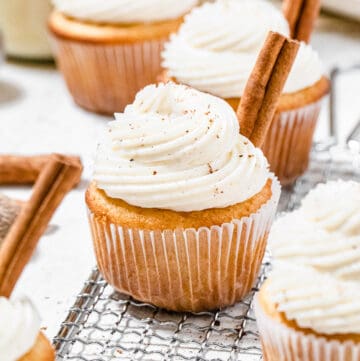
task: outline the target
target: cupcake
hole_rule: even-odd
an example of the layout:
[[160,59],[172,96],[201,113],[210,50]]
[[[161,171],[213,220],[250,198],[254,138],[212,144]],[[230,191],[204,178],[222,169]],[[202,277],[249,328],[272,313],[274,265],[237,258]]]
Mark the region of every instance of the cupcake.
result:
[[186,0],[182,1],[170,0],[105,0],[54,0],[55,10],[49,18],[49,29],[54,41],[54,50],[59,68],[63,74],[69,90],[77,104],[91,111],[106,114],[112,114],[116,111],[122,111],[127,103],[132,102],[136,93],[147,84],[154,82],[160,71],[160,55],[164,41],[168,39],[170,33],[175,32],[182,21],[183,15],[196,5],[197,0]]
[[[289,26],[283,14],[267,1],[261,0],[229,0],[223,1],[219,0],[194,9],[185,19],[177,34],[173,35],[162,53],[164,71],[162,78],[185,84],[223,98],[236,110],[243,93],[247,80],[266,37],[270,29],[289,36]],[[321,100],[329,90],[329,81],[324,75],[323,67],[318,55],[309,45],[302,43],[280,100],[277,113],[273,121],[263,148],[264,154],[268,158],[271,168],[284,184],[289,184],[306,170],[314,132],[321,106]]]
[[138,93],[133,104],[127,106],[124,113],[115,114],[116,120],[110,123],[98,148],[94,171],[94,179],[86,193],[86,200],[98,266],[104,277],[115,289],[142,301],[174,311],[198,311],[214,309],[230,305],[241,299],[251,289],[260,268],[268,234],[276,209],[280,192],[279,182],[268,169],[268,163],[260,150],[254,147],[250,141],[239,134],[239,126],[236,115],[230,106],[221,99],[185,86],[171,83],[148,86]]
[[0,334],[0,353],[2,361],[55,361],[55,353],[50,343],[40,330],[40,318],[32,303],[26,298],[22,298],[15,300],[10,300],[0,296],[0,317],[1,321]]
[[335,360],[339,361],[358,360],[360,353],[360,189],[360,183],[340,181],[335,181],[317,186],[302,202],[300,209],[284,216],[275,223],[270,236],[270,244],[274,257],[274,270],[258,294],[255,307],[265,358],[269,361],[283,359],[281,355],[287,355],[286,360],[290,361]]

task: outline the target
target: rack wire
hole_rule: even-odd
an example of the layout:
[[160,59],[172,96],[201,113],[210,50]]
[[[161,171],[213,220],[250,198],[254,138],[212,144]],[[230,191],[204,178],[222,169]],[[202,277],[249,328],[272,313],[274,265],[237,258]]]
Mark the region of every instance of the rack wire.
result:
[[[169,312],[135,300],[130,297],[118,293],[104,281],[97,269],[93,270],[76,300],[54,341],[54,345],[57,352],[57,361],[73,360],[80,361],[125,361],[129,360],[164,361],[182,361],[186,360],[203,361],[261,361],[262,357],[260,342],[252,306],[253,297],[265,279],[271,265],[269,255],[266,255],[258,278],[252,290],[244,300],[231,307],[214,312],[190,313],[177,313]],[[296,208],[306,193],[319,183],[338,178],[360,180],[360,143],[357,139],[360,134],[360,121],[349,135],[346,146],[334,145],[337,141],[336,98],[333,90],[330,103],[330,142],[317,144],[314,146],[308,171],[290,188],[283,189],[278,212],[290,211]],[[332,74],[332,78],[339,75],[341,70],[337,69]]]

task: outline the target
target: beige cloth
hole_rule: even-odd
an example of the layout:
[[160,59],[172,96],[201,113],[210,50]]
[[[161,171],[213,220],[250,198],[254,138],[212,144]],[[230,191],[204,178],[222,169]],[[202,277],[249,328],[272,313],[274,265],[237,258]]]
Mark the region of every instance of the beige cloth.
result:
[[14,221],[20,210],[20,205],[15,201],[2,194],[0,194],[0,246],[4,239],[10,227]]

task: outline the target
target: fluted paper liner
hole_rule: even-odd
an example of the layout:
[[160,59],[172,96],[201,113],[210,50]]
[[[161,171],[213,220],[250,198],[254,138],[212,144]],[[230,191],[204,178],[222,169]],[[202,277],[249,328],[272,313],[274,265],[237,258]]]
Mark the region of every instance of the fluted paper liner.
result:
[[333,340],[329,340],[324,337],[317,336],[314,334],[306,334],[298,330],[289,327],[273,319],[264,312],[259,302],[258,296],[255,297],[255,311],[263,349],[264,360],[269,361],[360,361],[360,343],[350,341],[344,342]]
[[286,185],[292,183],[307,170],[315,130],[321,108],[321,100],[293,110],[280,112],[276,114],[272,122],[262,149],[270,164],[271,169],[279,179],[282,185]]
[[54,50],[59,68],[65,79],[68,88],[76,103],[86,109],[97,113],[110,114],[123,111],[127,104],[132,103],[137,92],[145,86],[155,82],[161,68],[161,52],[166,38],[158,40],[146,41],[124,44],[94,44],[58,38],[54,34]]
[[98,266],[105,279],[118,291],[128,294],[141,301],[148,302],[160,307],[177,311],[198,311],[214,309],[230,305],[241,299],[248,293],[257,277],[263,257],[269,231],[275,215],[280,193],[279,181],[273,176],[272,189],[272,196],[255,214],[219,226],[205,227],[197,229],[183,229],[160,231],[129,229],[117,224],[104,222],[89,211],[89,217]]

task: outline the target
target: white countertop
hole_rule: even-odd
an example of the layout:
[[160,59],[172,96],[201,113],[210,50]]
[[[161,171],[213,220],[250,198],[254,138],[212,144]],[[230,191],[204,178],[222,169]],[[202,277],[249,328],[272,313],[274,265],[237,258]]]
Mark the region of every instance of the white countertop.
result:
[[[76,106],[67,91],[61,76],[52,65],[32,65],[25,63],[8,62],[0,66],[0,153],[32,154],[56,152],[78,154],[82,157],[85,168],[82,182],[79,188],[71,192],[58,209],[52,220],[48,234],[44,235],[40,241],[37,252],[25,270],[17,286],[15,293],[24,293],[30,296],[42,314],[43,324],[49,337],[54,337],[74,300],[95,263],[87,221],[84,200],[84,191],[91,174],[91,159],[96,147],[96,141],[107,120],[111,119],[86,112]],[[313,45],[319,52],[328,70],[335,65],[349,65],[360,62],[360,23],[350,23],[329,17],[322,17],[319,27],[313,38]],[[360,91],[360,72],[343,76],[339,82],[341,131],[343,137],[360,117],[359,95]],[[316,135],[317,139],[325,138],[327,134],[327,111],[325,103],[321,119]],[[30,189],[21,188],[5,188],[0,190],[14,197],[24,199],[29,195]]]

